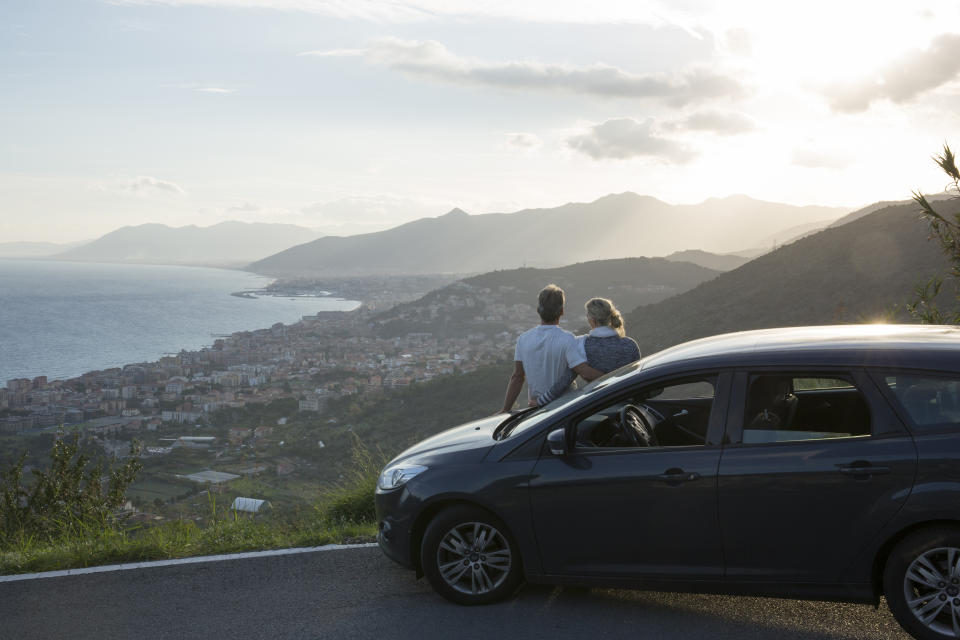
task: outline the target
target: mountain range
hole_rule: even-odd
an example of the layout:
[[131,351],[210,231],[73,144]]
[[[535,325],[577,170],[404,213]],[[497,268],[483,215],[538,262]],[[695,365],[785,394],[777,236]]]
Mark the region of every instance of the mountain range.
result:
[[81,246],[53,255],[53,259],[76,261],[215,266],[226,267],[238,267],[291,246],[318,238],[320,234],[312,229],[294,225],[227,221],[207,227],[194,226],[172,227],[161,224],[147,224],[123,227]]
[[[727,257],[700,252],[679,252],[667,258],[641,258],[593,261],[552,269],[527,268],[495,271],[460,280],[412,302],[397,306],[370,319],[373,329],[386,338],[408,332],[431,332],[438,336],[501,332],[504,324],[485,322],[486,309],[493,305],[510,310],[508,316],[519,327],[536,325],[535,303],[538,290],[550,282],[562,286],[568,294],[564,327],[575,330],[583,328],[583,303],[591,296],[611,297],[624,313],[627,333],[638,341],[645,355],[685,341],[721,333],[772,327],[884,321],[913,321],[904,306],[912,300],[916,285],[949,268],[937,242],[929,240],[929,225],[919,218],[915,203],[873,205],[851,215],[852,222],[803,237],[724,272],[679,260],[683,257],[705,261],[724,259],[718,266],[731,267]],[[941,206],[942,212],[960,211],[960,201]]]
[[47,257],[68,250],[86,243],[85,241],[62,244],[47,242],[27,242],[6,242],[0,243],[0,258],[32,258]]
[[480,273],[497,269],[521,267],[551,267],[598,259],[664,255],[694,247],[708,252],[727,253],[760,246],[789,229],[813,223],[826,224],[848,212],[844,209],[812,206],[802,207],[761,201],[742,196],[710,199],[695,205],[671,205],[651,197],[628,193],[609,195],[589,203],[572,203],[549,209],[528,209],[509,214],[499,213],[470,215],[457,208],[438,218],[423,218],[385,231],[346,237],[328,236],[290,248],[249,265],[251,271],[277,276],[314,275],[365,275],[399,273]]

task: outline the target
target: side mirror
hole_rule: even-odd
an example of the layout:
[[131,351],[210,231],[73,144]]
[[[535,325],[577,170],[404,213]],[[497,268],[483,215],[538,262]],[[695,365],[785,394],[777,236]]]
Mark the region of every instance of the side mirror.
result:
[[564,427],[550,432],[548,435],[547,439],[550,450],[553,455],[560,456],[564,456],[567,452],[566,435]]

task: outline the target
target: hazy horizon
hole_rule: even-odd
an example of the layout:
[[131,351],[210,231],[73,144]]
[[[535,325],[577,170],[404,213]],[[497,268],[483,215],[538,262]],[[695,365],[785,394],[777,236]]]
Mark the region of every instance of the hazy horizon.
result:
[[[623,194],[603,194],[591,200],[582,202],[559,202],[538,207],[526,208],[514,211],[467,211],[462,207],[454,205],[439,211],[430,212],[416,218],[394,222],[388,221],[361,229],[347,228],[345,233],[338,233],[338,229],[326,231],[319,227],[312,227],[304,225],[294,225],[325,235],[336,235],[349,236],[388,230],[419,219],[441,217],[455,210],[461,211],[470,216],[477,216],[519,213],[531,209],[552,209],[571,204],[588,204],[609,196]],[[291,225],[295,223],[276,222],[267,220],[240,220],[231,218],[217,221],[212,221],[207,224],[192,222],[176,225],[154,220],[122,225],[97,236],[89,236],[62,241],[26,240],[0,240],[0,244],[55,244],[59,246],[80,246],[119,230],[161,224],[173,229],[184,229],[189,228],[206,229],[227,223]],[[712,201],[724,201],[730,199],[746,197],[756,201],[761,201],[746,194],[730,194],[726,196],[713,196],[694,202],[663,202],[671,206],[696,206]],[[837,206],[833,207],[851,212],[873,203],[865,203],[857,206]],[[787,203],[777,203],[802,207],[816,205]],[[845,214],[838,211],[837,220]],[[648,194],[635,194],[643,197]]]
[[781,6],[758,2],[606,3],[595,8],[572,2],[440,2],[436,0],[343,3],[319,0],[40,0],[0,7],[0,128],[0,242],[67,242],[95,238],[118,228],[148,223],[208,227],[227,220],[295,224],[335,236],[377,231],[459,207],[472,214],[550,207],[630,191],[679,205],[738,194],[782,204],[860,208],[878,200],[906,200],[913,189],[939,193],[943,181],[929,157],[960,130],[960,28],[960,4],[936,0],[897,7],[860,2]]

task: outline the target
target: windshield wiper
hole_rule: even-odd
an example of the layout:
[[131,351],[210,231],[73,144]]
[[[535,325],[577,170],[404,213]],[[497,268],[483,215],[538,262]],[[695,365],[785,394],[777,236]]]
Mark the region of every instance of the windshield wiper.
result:
[[494,431],[493,436],[494,440],[501,440],[508,436],[514,427],[521,422],[523,418],[542,407],[529,407],[510,414]]

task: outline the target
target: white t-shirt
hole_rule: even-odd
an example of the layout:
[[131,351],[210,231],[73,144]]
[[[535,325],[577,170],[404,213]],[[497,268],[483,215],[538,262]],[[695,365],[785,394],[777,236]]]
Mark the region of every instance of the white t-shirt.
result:
[[533,399],[550,389],[566,371],[587,361],[581,346],[574,335],[556,325],[540,325],[518,336],[514,359],[522,362],[530,396]]

